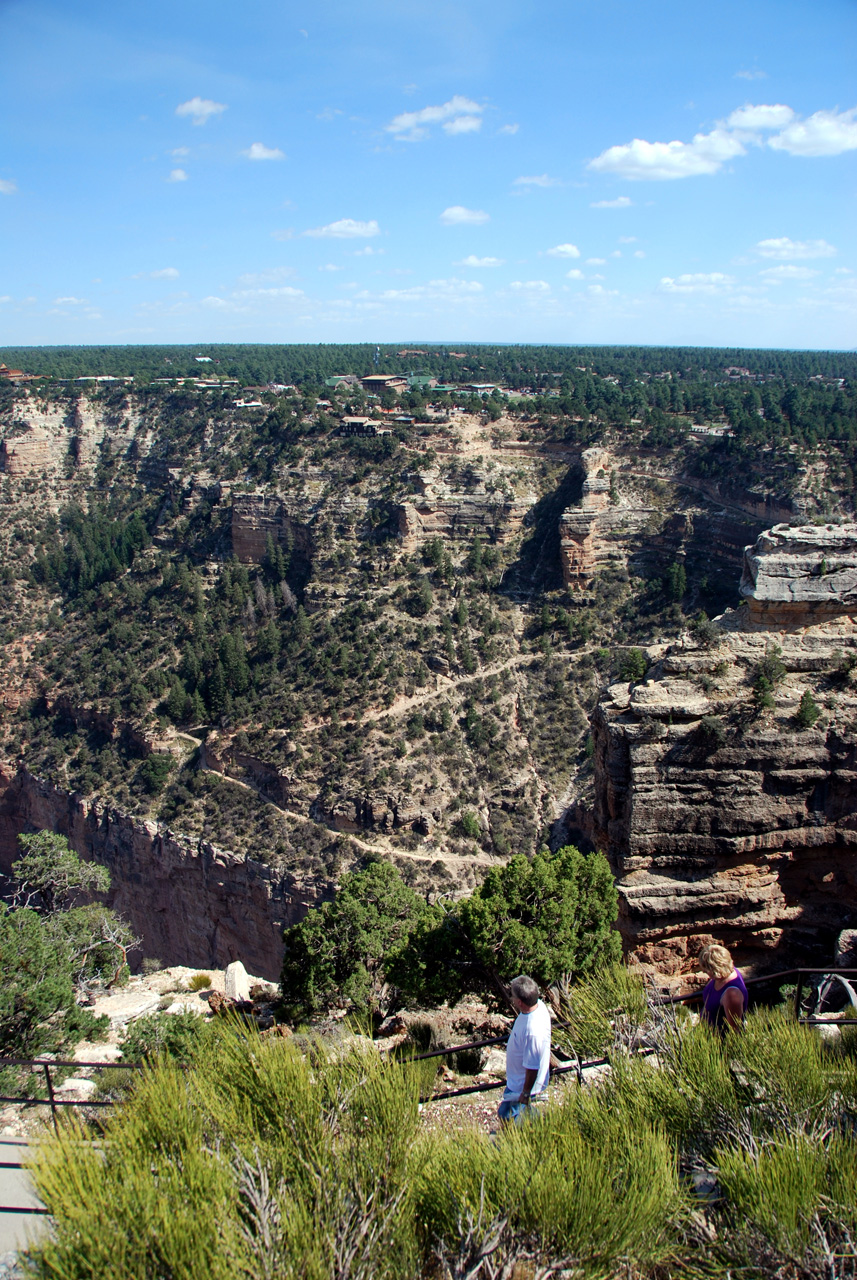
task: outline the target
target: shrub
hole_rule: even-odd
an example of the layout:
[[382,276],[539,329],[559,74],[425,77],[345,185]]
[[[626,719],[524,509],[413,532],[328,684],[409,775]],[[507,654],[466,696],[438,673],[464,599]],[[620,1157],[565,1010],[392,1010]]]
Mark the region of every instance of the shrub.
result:
[[173,769],[175,764],[173,756],[168,753],[151,753],[142,763],[139,770],[139,775],[146,790],[153,795],[158,795],[163,791],[170,773]]
[[727,737],[726,727],[719,717],[712,715],[702,717],[697,727],[697,733],[701,742],[707,750],[712,751],[723,745]]
[[208,1053],[214,1044],[215,1034],[211,1025],[199,1014],[188,1010],[177,1014],[155,1013],[139,1018],[127,1027],[122,1042],[122,1053],[124,1060],[130,1062],[153,1061],[164,1056],[185,1064],[192,1064]]
[[704,611],[700,611],[691,624],[690,630],[694,638],[700,646],[707,649],[716,646],[722,638],[722,633],[719,627],[707,617]]
[[462,831],[465,836],[472,839],[480,839],[482,832],[478,817],[471,810],[466,810],[461,815],[459,820]]
[[196,973],[189,979],[188,984],[189,990],[196,992],[209,989],[213,983],[210,975],[206,973]]
[[622,679],[633,682],[641,680],[645,675],[648,668],[648,662],[642,650],[638,648],[631,648],[622,657],[620,661],[620,672]]
[[796,717],[798,725],[802,728],[808,728],[813,726],[819,718],[821,714],[821,710],[809,690],[804,690]]

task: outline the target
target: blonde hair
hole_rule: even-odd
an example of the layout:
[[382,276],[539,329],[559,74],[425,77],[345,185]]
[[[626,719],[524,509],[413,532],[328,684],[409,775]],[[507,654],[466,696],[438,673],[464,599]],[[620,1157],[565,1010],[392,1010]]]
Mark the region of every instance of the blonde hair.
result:
[[727,978],[732,972],[734,967],[732,957],[728,949],[718,944],[712,944],[705,947],[699,957],[699,963],[703,969],[713,974],[715,978]]

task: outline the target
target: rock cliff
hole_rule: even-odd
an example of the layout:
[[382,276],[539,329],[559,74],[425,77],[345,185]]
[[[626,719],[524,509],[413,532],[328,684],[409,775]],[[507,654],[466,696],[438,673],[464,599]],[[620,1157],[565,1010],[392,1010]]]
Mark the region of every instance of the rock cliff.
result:
[[[819,590],[822,616],[848,609],[856,530],[848,527],[823,530],[817,542],[803,528],[787,532],[781,525],[746,550],[754,587],[763,598],[722,617],[719,641],[706,648],[687,635],[664,650],[652,650],[650,677],[640,684],[616,683],[605,692],[593,716],[596,790],[591,837],[608,854],[620,891],[620,924],[627,950],[639,961],[676,974],[692,970],[700,948],[713,938],[733,948],[739,963],[772,967],[828,959],[837,933],[857,923],[857,699],[849,674],[857,662],[857,631],[849,618],[796,628],[797,617],[815,617],[817,577],[805,575],[807,566],[825,548],[842,593]],[[764,660],[776,664],[772,706],[760,708],[752,688]],[[790,630],[770,635],[776,607]],[[801,699],[808,692],[817,713],[800,715]],[[802,616],[796,608],[809,595]]]
[[782,630],[801,627],[830,618],[857,612],[857,523],[794,526],[780,523],[759,536],[754,547],[746,547],[740,590],[749,607],[749,626]]
[[193,841],[147,822],[140,822],[46,783],[23,768],[0,767],[0,872],[7,873],[18,854],[16,835],[24,830],[47,829],[63,832],[80,854],[107,865],[113,879],[107,902],[125,915],[141,938],[143,954],[160,958],[166,964],[222,967],[240,958],[252,973],[277,981],[282,959],[282,929],[303,917],[307,908],[332,894],[332,884],[316,876],[304,879],[218,848],[205,840]]

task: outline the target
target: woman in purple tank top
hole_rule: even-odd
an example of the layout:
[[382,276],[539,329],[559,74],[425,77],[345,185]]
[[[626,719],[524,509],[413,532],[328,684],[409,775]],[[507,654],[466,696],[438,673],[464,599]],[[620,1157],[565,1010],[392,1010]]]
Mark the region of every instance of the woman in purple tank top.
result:
[[742,976],[734,967],[730,952],[723,946],[712,944],[704,949],[699,958],[701,968],[710,975],[710,980],[703,990],[703,1006],[701,1017],[711,1026],[721,1031],[725,1028],[740,1029],[748,1006],[748,992]]

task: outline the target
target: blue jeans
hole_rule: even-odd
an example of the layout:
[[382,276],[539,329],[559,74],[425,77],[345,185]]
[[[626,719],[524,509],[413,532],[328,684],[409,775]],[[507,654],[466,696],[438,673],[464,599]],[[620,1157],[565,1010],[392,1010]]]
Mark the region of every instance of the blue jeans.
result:
[[514,1120],[515,1123],[520,1124],[526,1119],[531,1119],[538,1115],[539,1111],[538,1103],[542,1101],[544,1094],[531,1096],[530,1105],[520,1103],[504,1097],[501,1101],[498,1108],[498,1117],[500,1121]]

